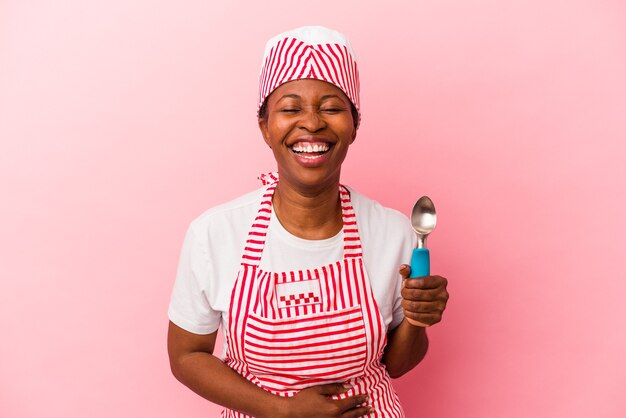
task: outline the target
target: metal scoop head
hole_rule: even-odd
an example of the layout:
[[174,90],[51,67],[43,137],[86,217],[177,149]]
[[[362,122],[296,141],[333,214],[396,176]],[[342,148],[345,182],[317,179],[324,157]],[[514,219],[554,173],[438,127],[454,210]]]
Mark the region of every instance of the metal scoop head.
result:
[[426,240],[427,236],[435,229],[436,223],[436,211],[432,200],[427,196],[422,196],[417,201],[412,209],[411,218],[411,224],[418,237],[417,248],[425,248]]

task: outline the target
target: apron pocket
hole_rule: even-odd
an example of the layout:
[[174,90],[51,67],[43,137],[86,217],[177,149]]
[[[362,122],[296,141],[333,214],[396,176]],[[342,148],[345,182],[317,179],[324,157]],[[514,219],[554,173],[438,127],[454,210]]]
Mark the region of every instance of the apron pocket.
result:
[[360,305],[348,309],[280,319],[264,318],[252,313],[249,314],[245,330],[243,352],[250,371],[265,385],[280,391],[286,388],[299,389],[316,384],[348,380],[363,375],[367,354],[367,347],[363,316]]

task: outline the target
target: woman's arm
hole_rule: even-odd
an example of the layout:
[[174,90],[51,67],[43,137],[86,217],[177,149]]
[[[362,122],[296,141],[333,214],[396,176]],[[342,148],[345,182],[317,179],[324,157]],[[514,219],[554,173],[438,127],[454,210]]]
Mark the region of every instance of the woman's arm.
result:
[[388,337],[388,342],[382,360],[386,367],[389,374],[392,378],[396,378],[400,377],[414,368],[426,355],[428,348],[428,338],[424,327],[420,327],[412,325],[405,319],[398,326],[389,332]]
[[215,343],[217,332],[206,335],[200,335],[187,332],[170,321],[168,332],[168,351],[172,373],[179,381],[204,398],[221,405],[244,412],[250,415],[262,417],[271,416],[271,411],[278,408],[276,397],[252,384],[225,364],[218,358],[212,355]]
[[333,384],[317,386],[303,390],[291,398],[276,396],[250,382],[216,357],[212,355],[217,332],[206,335],[192,334],[170,322],[168,332],[168,351],[172,373],[182,383],[201,396],[210,401],[228,408],[240,411],[248,415],[260,418],[305,417],[337,417],[356,418],[369,413],[368,407],[358,407],[366,401],[366,397],[361,395],[333,401],[330,397],[344,392],[350,388],[340,384]]
[[440,322],[449,297],[447,290],[447,279],[440,276],[429,276],[410,279],[410,266],[404,265],[399,269],[403,280],[402,293],[402,305],[405,317],[399,326],[389,332],[388,337],[388,343],[382,361],[386,365],[389,375],[394,378],[400,377],[415,367],[425,356],[428,349],[428,338],[424,327]]

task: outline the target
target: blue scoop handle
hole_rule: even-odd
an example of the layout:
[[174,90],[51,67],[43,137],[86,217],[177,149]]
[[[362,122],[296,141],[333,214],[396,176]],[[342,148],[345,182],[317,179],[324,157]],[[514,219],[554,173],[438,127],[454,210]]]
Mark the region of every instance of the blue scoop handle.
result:
[[430,263],[429,250],[426,248],[415,248],[413,251],[411,261],[411,271],[410,278],[414,278],[426,276],[430,276]]

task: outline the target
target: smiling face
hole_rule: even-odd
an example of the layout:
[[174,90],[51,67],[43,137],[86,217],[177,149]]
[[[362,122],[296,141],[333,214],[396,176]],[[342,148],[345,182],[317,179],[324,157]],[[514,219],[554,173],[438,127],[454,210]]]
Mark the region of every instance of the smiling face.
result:
[[341,165],[345,158],[350,144],[355,140],[356,129],[351,110],[351,102],[341,90],[332,84],[313,79],[304,79],[287,82],[274,90],[267,100],[267,110],[259,119],[259,126],[266,142],[272,149],[277,162],[280,178],[288,182],[294,187],[308,189],[333,185],[339,182]]

